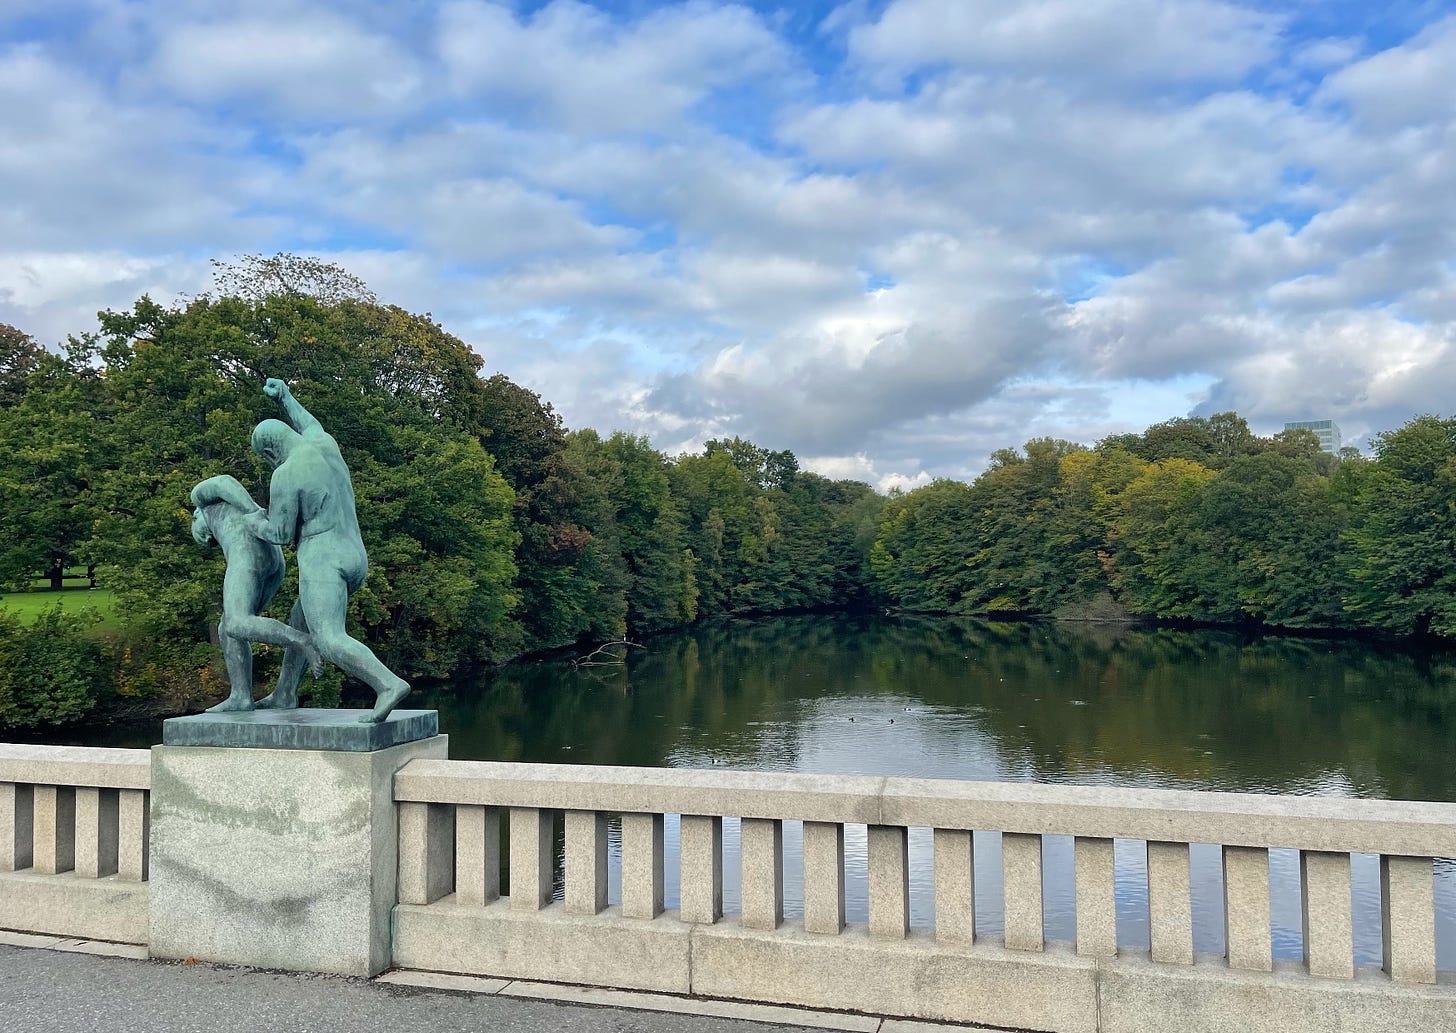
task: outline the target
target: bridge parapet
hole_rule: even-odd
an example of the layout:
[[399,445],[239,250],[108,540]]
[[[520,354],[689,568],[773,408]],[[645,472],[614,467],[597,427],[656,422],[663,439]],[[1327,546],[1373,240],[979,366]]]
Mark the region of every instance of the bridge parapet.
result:
[[150,768],[149,750],[140,750],[0,744],[0,927],[53,935],[141,943],[147,939],[147,900]]
[[[1244,794],[718,771],[416,760],[395,776],[401,838],[395,960],[400,965],[516,978],[586,983],[1052,1031],[1166,1029],[1170,1000],[1187,1029],[1456,1028],[1456,987],[1437,984],[1433,858],[1456,856],[1456,805]],[[1298,850],[1304,959],[1296,971],[1275,960],[1272,949],[1269,850]],[[1379,855],[1383,972],[1355,971],[1351,894],[1351,853]],[[1117,938],[1114,840],[1144,843],[1150,951],[1130,951]],[[1074,837],[1075,943],[1048,944],[1043,920],[1043,836]],[[1221,854],[1223,953],[1195,956],[1189,844],[1215,844]],[[988,938],[978,929],[973,841],[989,832],[1001,838],[1002,935]],[[911,928],[910,830],[929,829],[933,854],[929,907],[934,931]],[[864,826],[868,921],[846,923],[845,827]],[[784,921],[784,823],[802,823],[803,920]],[[735,915],[723,911],[723,818],[740,819],[741,903]],[[665,818],[678,815],[680,908],[665,910]],[[607,907],[608,815],[621,816],[620,906]],[[502,898],[502,825],[508,828],[509,886]],[[556,814],[564,814],[562,870],[555,867]]]

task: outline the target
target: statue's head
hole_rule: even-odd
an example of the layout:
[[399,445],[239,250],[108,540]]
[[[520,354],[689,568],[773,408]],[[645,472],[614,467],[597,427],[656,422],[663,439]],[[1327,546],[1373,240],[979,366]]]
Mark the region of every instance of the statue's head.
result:
[[205,546],[213,544],[215,539],[203,508],[199,507],[194,510],[191,530],[192,536],[199,545]]
[[253,432],[251,442],[254,452],[275,468],[287,458],[296,442],[301,440],[300,435],[284,422],[274,419],[267,419],[258,424]]

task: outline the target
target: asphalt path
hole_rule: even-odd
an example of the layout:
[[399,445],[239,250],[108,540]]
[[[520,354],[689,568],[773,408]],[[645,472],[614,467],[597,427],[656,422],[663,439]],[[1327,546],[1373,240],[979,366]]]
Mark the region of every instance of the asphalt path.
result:
[[414,1033],[772,1033],[808,1033],[802,1027],[544,1002],[480,994],[414,988],[351,978],[115,958],[0,945],[0,1033]]

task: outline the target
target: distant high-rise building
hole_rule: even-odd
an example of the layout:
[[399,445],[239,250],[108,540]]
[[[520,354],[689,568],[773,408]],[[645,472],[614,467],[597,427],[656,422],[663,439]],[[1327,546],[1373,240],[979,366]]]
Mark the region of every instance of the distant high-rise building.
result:
[[1341,433],[1338,427],[1331,419],[1288,422],[1284,423],[1284,430],[1296,430],[1300,429],[1313,431],[1319,438],[1322,450],[1331,454],[1338,454],[1342,444]]

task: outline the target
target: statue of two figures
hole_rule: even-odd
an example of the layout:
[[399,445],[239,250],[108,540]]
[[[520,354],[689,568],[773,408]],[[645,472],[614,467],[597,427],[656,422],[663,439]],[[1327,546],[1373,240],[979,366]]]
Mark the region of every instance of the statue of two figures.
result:
[[[225,474],[201,482],[192,490],[194,539],[201,544],[219,544],[227,561],[219,632],[232,693],[210,712],[297,708],[299,683],[307,665],[317,677],[325,660],[369,685],[376,692],[376,705],[359,720],[378,724],[409,694],[410,686],[386,667],[367,646],[346,634],[347,598],[362,585],[367,573],[367,558],[359,530],[350,475],[336,442],[278,379],[268,379],[263,392],[280,403],[287,422],[269,418],[258,425],[252,435],[252,449],[273,467],[268,509],[259,506],[236,479]],[[274,692],[254,703],[252,642],[264,642],[285,648],[282,666]],[[300,594],[286,623],[262,615],[281,584],[284,572],[283,544],[296,548]]]

